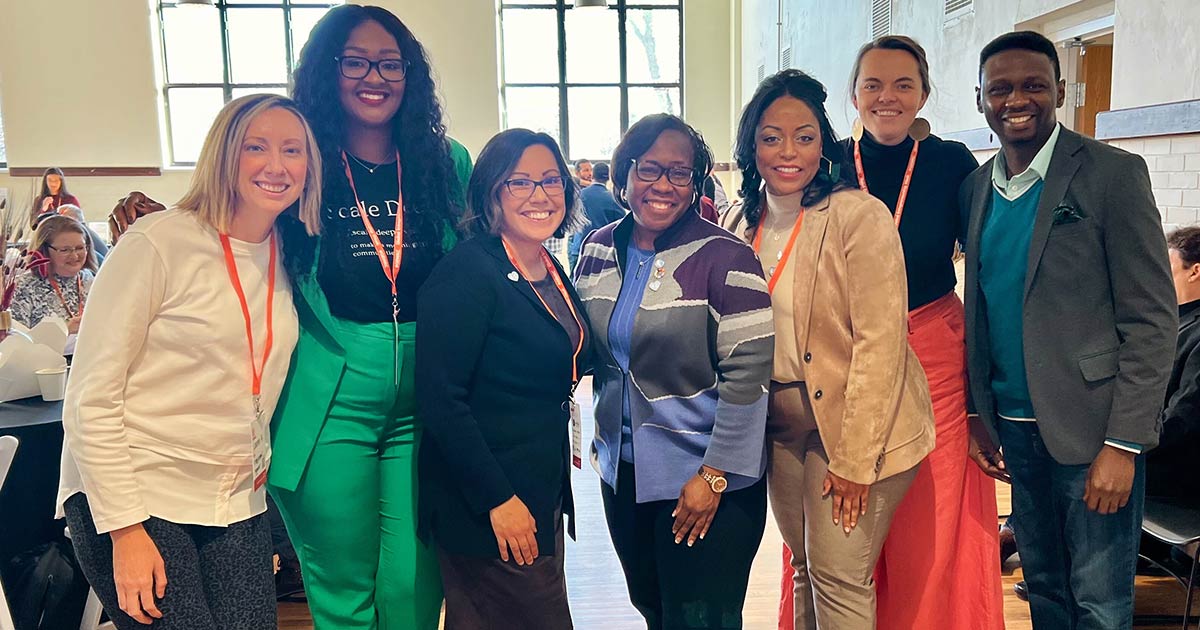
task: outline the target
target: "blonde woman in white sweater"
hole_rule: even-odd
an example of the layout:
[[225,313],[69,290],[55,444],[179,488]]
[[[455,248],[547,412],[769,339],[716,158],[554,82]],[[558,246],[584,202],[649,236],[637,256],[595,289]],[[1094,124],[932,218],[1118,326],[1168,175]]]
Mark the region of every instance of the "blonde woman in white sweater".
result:
[[113,251],[93,287],[83,321],[64,408],[65,440],[59,496],[59,516],[66,516],[83,570],[116,626],[122,630],[152,624],[154,628],[261,629],[276,627],[270,539],[263,484],[270,459],[269,424],[299,332],[290,287],[278,249],[274,226],[277,216],[298,202],[299,218],[313,231],[318,219],[320,160],[312,133],[290,99],[272,95],[253,95],[234,100],[221,111],[207,137],[189,189],[176,208],[140,220]]

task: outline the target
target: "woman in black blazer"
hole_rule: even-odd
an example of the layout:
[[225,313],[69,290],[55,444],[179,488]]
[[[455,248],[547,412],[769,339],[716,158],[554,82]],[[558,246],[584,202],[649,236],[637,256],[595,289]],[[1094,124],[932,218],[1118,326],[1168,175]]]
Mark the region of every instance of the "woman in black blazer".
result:
[[573,514],[569,466],[579,465],[578,448],[572,449],[570,433],[574,388],[583,373],[590,341],[582,307],[567,275],[540,244],[550,237],[562,238],[579,220],[578,189],[554,140],[546,134],[516,128],[496,135],[481,152],[469,183],[464,229],[471,237],[444,257],[419,292],[416,348],[418,409],[425,430],[420,450],[419,533],[437,549],[446,593],[446,630],[490,628],[492,620],[503,619],[505,628],[570,629],[571,625],[563,568],[563,515]]

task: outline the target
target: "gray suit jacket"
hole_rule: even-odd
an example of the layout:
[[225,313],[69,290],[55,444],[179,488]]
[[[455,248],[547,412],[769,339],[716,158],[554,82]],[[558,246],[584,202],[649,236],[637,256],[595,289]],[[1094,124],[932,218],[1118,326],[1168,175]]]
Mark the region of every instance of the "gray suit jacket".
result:
[[[1027,380],[1042,439],[1055,460],[1064,465],[1090,464],[1108,439],[1127,441],[1151,448],[1158,443],[1160,411],[1172,365],[1178,315],[1165,242],[1145,162],[1138,156],[1062,129],[1046,175],[1028,253],[1023,310],[1023,342]],[[995,439],[996,415],[991,386],[991,357],[986,307],[979,283],[979,249],[983,223],[991,206],[993,158],[974,171],[961,185],[960,202],[969,215],[966,267],[966,336],[971,395],[976,409]]]

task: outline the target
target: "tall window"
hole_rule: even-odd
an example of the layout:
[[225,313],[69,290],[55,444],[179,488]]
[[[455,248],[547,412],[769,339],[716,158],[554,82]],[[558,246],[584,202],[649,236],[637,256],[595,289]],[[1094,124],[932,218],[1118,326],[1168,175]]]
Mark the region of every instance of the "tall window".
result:
[[158,4],[165,80],[163,97],[167,114],[169,148],[172,164],[184,165],[196,163],[206,133],[217,113],[227,101],[255,92],[286,93],[288,81],[302,48],[315,24],[332,7],[344,3],[340,0],[216,0],[215,7],[176,6],[175,2],[163,0]]
[[570,159],[608,159],[628,125],[651,113],[682,113],[682,2],[678,0],[609,0],[609,8],[572,8],[570,0],[532,0],[513,2],[504,1],[501,7],[505,128],[524,127],[545,132],[556,138]]

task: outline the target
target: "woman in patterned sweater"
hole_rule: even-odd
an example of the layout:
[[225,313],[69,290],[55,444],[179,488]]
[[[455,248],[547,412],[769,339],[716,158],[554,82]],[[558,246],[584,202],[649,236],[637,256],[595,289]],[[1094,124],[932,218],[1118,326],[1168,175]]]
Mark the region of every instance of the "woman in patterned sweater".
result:
[[698,186],[711,172],[713,155],[697,132],[677,117],[662,114],[646,117],[630,128],[612,157],[614,196],[632,214],[591,234],[583,245],[575,280],[596,340],[595,380],[597,428],[590,456],[602,479],[602,493],[609,530],[626,576],[631,599],[652,630],[664,628],[739,628],[751,563],[763,534],[766,514],[765,459],[766,386],[770,378],[774,331],[767,286],[753,251],[730,233],[700,218]]
[[11,309],[14,319],[31,329],[47,316],[61,317],[67,324],[69,334],[77,333],[81,317],[97,266],[93,251],[89,246],[85,227],[70,217],[54,216],[42,221],[34,234],[32,249],[36,251],[35,257],[47,259],[45,264],[30,270],[17,279]]

